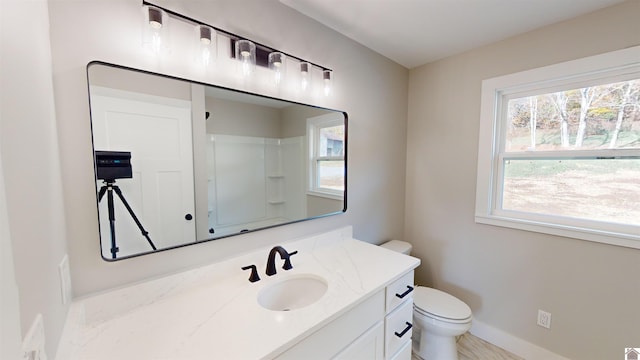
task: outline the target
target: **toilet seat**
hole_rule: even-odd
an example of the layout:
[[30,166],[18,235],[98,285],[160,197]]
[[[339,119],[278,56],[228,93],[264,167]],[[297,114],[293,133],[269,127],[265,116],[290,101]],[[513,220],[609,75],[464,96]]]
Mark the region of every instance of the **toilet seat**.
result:
[[413,297],[414,301],[414,310],[418,313],[422,315],[446,322],[453,323],[465,323],[470,321],[472,315],[471,310],[467,304],[453,296],[439,290],[427,287],[416,286]]

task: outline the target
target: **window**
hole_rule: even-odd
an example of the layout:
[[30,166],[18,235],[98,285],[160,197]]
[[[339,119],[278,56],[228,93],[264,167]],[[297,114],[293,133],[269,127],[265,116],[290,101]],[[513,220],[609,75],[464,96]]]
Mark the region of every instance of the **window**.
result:
[[345,148],[345,127],[342,113],[333,113],[311,118],[307,120],[307,130],[309,142],[309,185],[308,192],[314,195],[332,198],[342,200],[345,187],[345,162],[344,158]]
[[483,81],[478,166],[476,210],[476,222],[509,227],[625,246],[640,248],[640,46],[623,50]]

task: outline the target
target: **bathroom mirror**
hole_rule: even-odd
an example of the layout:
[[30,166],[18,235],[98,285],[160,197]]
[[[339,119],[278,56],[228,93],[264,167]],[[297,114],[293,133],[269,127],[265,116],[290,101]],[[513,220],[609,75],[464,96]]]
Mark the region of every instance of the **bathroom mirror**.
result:
[[87,67],[101,250],[103,259],[112,261],[330,215],[346,212],[347,136],[347,116],[344,112],[267,97],[102,62],[93,61]]

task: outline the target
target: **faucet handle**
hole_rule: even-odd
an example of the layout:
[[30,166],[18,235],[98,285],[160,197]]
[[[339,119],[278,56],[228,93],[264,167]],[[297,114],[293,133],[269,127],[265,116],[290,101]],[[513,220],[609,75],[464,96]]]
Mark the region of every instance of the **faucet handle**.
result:
[[258,275],[257,269],[256,265],[249,265],[241,268],[243,269],[241,270],[247,270],[251,269],[251,273],[249,279],[250,283],[251,281],[252,283],[260,280],[260,278]]
[[294,251],[290,253],[289,252],[285,260],[283,267],[284,270],[288,270],[292,269],[292,265],[290,260],[290,256],[294,255],[298,253],[298,251]]

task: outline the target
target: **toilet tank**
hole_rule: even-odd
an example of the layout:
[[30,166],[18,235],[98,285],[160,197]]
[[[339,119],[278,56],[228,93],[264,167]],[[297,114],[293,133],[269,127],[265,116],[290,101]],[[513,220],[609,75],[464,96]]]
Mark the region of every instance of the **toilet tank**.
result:
[[382,247],[390,250],[408,255],[410,255],[412,249],[412,245],[409,243],[404,241],[396,240],[391,240],[389,241],[384,243],[380,245]]

